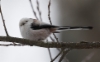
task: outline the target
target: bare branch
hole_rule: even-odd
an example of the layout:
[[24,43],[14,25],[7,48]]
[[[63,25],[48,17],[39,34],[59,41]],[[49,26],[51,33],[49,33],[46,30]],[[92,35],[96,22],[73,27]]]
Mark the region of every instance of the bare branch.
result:
[[41,12],[39,7],[39,3],[38,0],[36,0],[37,6],[38,14],[39,12],[40,21],[42,21]]
[[[0,44],[0,46],[14,46],[14,44]],[[16,44],[16,46],[25,46],[21,44],[20,44]]]
[[33,1],[29,0],[33,13],[37,20],[38,19],[39,20],[34,9],[33,4],[32,6],[32,2]]
[[93,48],[98,49],[100,49],[100,42],[86,42],[84,44],[82,40],[82,43],[80,42],[75,43],[71,42],[58,42],[60,43],[55,42],[51,41],[53,42],[48,42],[48,43],[41,41],[33,41],[25,39],[13,37],[1,36],[0,37],[0,41],[5,42],[14,42],[23,44],[33,46],[37,46],[47,48],[65,48],[78,49],[95,49]]

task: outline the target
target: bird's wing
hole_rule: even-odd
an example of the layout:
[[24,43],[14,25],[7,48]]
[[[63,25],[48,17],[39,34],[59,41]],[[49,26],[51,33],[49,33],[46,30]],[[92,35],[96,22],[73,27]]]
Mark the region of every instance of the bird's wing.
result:
[[47,29],[51,28],[49,29],[55,29],[56,27],[56,30],[89,30],[93,28],[92,26],[59,26],[51,25],[41,21],[39,21],[35,19],[34,20],[32,24],[31,22],[30,28],[32,28],[34,30],[42,29],[45,28],[49,28]]
[[47,29],[52,28],[57,28],[57,30],[89,30],[93,28],[92,26],[59,26],[51,25],[43,22],[40,24],[36,24],[32,23],[31,26],[32,29],[35,30],[46,28],[49,28]]
[[47,29],[52,28],[58,28],[58,26],[56,26],[48,24],[37,25],[32,23],[31,26],[32,29],[35,30],[46,28],[49,28]]

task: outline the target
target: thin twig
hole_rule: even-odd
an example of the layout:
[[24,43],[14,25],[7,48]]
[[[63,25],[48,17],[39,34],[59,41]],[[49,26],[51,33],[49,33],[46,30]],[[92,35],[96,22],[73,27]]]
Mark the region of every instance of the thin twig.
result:
[[[5,31],[7,36],[9,37],[9,35],[6,27],[5,22],[2,11],[1,7],[0,6],[1,16],[4,28]],[[16,43],[12,42],[15,47]]]
[[53,33],[54,36],[57,42],[59,42],[59,41],[56,35]]
[[49,47],[48,50],[49,54],[51,61],[52,59],[52,57],[51,52]]
[[36,0],[37,6],[38,14],[39,12],[40,21],[42,21],[41,12],[39,7],[39,3],[38,0]]
[[[37,9],[39,14],[40,20],[41,21],[42,21],[41,12],[39,7],[39,3],[38,0],[36,1],[37,5]],[[51,61],[52,59],[52,57],[51,52],[49,47],[48,50],[49,54]],[[48,38],[47,41],[48,43]]]
[[[48,50],[49,54],[51,61],[52,59],[52,57],[51,52],[49,47]],[[48,38],[47,41],[48,43]]]
[[33,1],[29,0],[33,13],[37,20],[38,19],[39,20],[36,13],[32,4],[32,2]]
[[[52,25],[51,16],[50,18],[51,13],[50,12],[51,0],[49,0],[48,9],[48,18],[51,25]],[[59,42],[59,41],[55,34],[53,33],[54,36],[57,42]]]
[[[48,18],[51,25],[52,25],[51,16],[50,18],[51,13],[50,12],[51,0],[49,0],[48,9]],[[55,38],[57,42],[59,42],[58,39],[54,33],[53,34],[53,35]],[[58,57],[56,57],[52,60],[50,61],[52,62]],[[51,40],[54,41],[54,40],[50,35]],[[58,47],[57,49],[59,51],[60,51]]]
[[[52,25],[51,16],[50,18],[51,13],[50,12],[51,0],[49,0],[48,9],[48,18],[51,25]],[[58,40],[55,34],[53,33],[54,36],[57,42],[58,42]],[[50,35],[51,40],[54,41],[54,40]],[[58,47],[57,50],[59,51]],[[52,60],[51,62],[53,62]],[[56,59],[56,58],[55,57],[55,59]]]
[[68,55],[68,52],[72,49],[67,49],[69,50],[63,51],[63,53],[61,57],[59,60],[59,62],[61,62],[64,58],[66,55],[67,53]]
[[53,62],[64,50],[64,49],[60,51],[57,56],[53,59],[52,60],[51,62]]
[[[50,35],[50,39],[53,41],[56,41],[51,37]],[[59,50],[61,49],[57,48],[58,51],[61,51]]]
[[1,8],[0,7],[1,15],[1,16],[4,28],[5,31],[7,36],[9,37],[9,35],[7,31],[6,24],[5,26],[5,21],[3,16]]
[[[51,16],[50,18],[51,13],[50,12],[51,0],[49,0],[48,9],[48,18],[51,25],[52,25]],[[59,42],[59,41],[55,34],[53,32],[53,35],[57,42]],[[50,38],[53,42],[55,40],[50,36]],[[60,51],[58,48],[56,49],[59,51]]]
[[48,9],[48,16],[51,26],[52,24],[50,14],[50,12],[51,0],[49,0]]

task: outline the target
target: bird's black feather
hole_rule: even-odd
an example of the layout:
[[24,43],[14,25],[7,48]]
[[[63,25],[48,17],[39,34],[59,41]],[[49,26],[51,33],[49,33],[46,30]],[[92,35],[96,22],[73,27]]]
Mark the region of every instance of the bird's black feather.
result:
[[35,30],[46,28],[57,28],[58,26],[51,25],[49,24],[41,25],[37,25],[32,23],[31,26],[32,29]]
[[48,24],[42,25],[37,25],[33,23],[32,22],[31,27],[34,31],[35,30],[46,28],[58,28],[58,30],[59,30],[72,29],[79,29],[80,28],[85,29],[89,29],[89,30],[94,28],[91,26],[56,26]]
[[58,30],[70,29],[76,29],[80,28],[85,29],[93,29],[93,27],[91,26],[61,26]]

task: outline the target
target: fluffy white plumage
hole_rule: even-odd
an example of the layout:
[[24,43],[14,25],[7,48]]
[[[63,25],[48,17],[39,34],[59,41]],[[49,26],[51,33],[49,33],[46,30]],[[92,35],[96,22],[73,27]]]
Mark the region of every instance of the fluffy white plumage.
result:
[[42,29],[36,30],[32,29],[30,24],[34,23],[38,25],[39,24],[40,25],[45,23],[35,20],[37,19],[28,18],[24,18],[23,19],[22,18],[20,22],[19,26],[20,24],[20,29],[22,37],[26,39],[37,41],[41,40],[45,40],[51,33],[49,29]]
[[21,34],[23,38],[35,41],[45,40],[49,35],[57,30],[63,30],[68,29],[66,30],[77,29],[75,30],[79,29],[80,31],[80,29],[89,30],[93,28],[89,26],[87,27],[76,27],[78,26],[74,27],[67,26],[63,26],[59,27],[61,26],[56,26],[45,23],[37,20],[38,19],[26,18],[22,18],[20,21],[19,26]]

